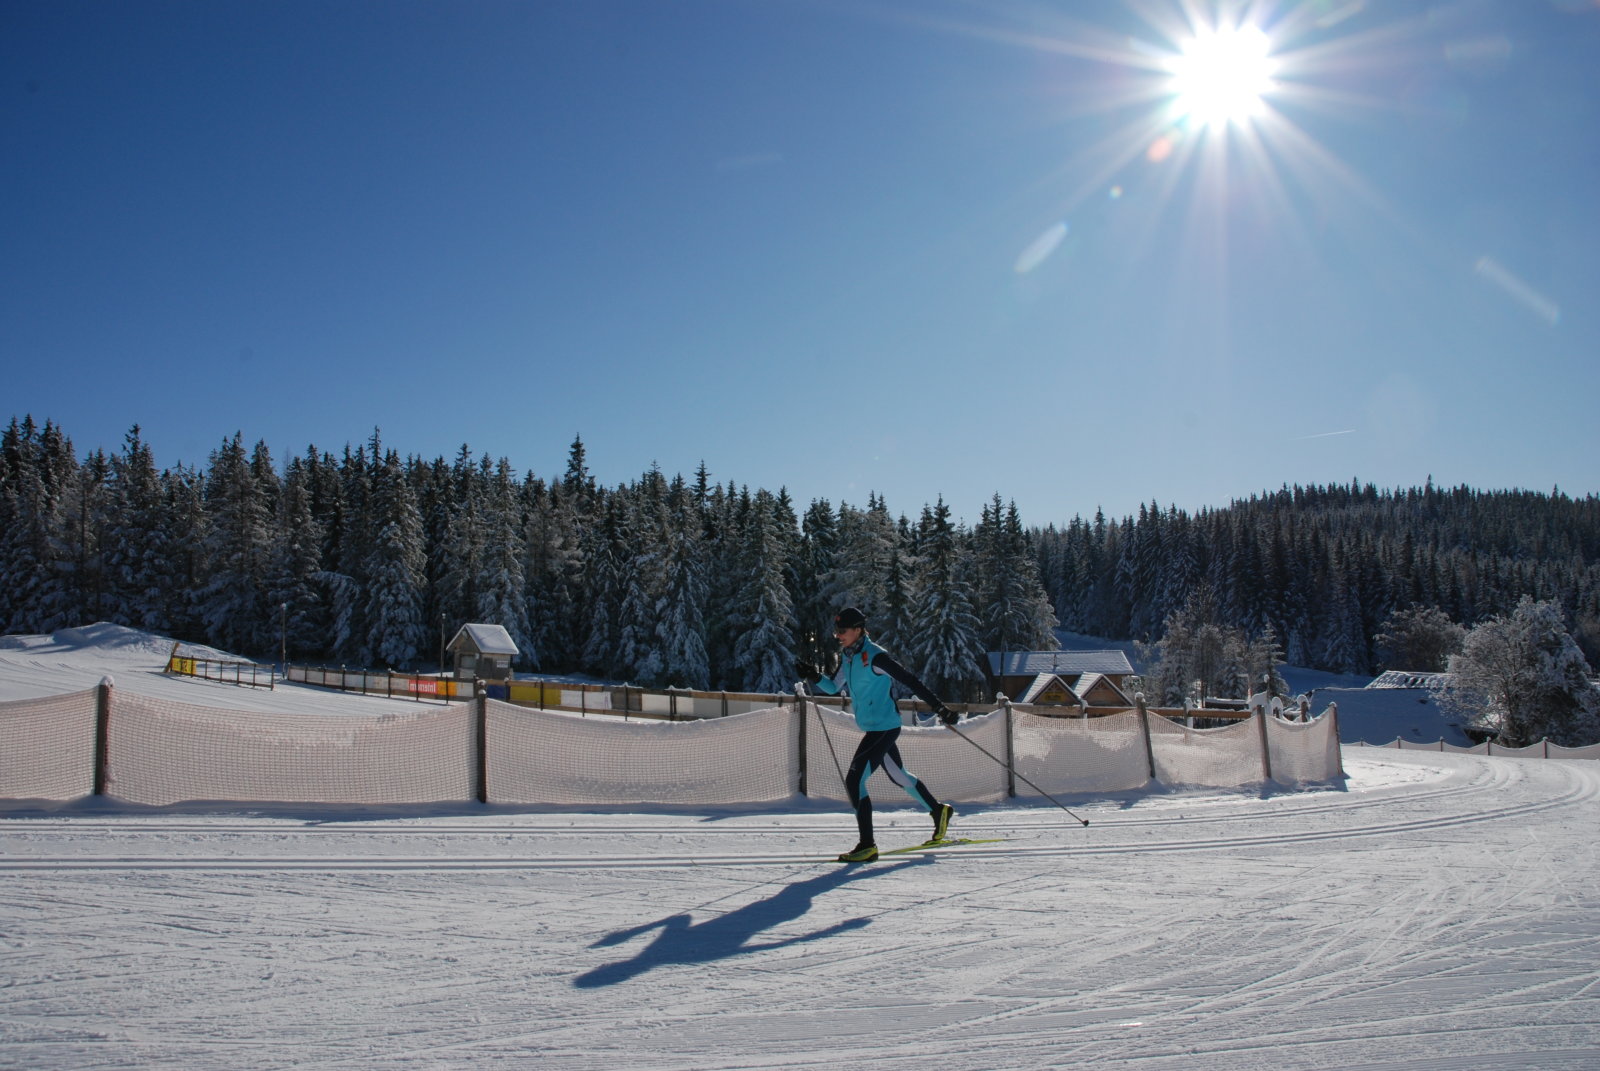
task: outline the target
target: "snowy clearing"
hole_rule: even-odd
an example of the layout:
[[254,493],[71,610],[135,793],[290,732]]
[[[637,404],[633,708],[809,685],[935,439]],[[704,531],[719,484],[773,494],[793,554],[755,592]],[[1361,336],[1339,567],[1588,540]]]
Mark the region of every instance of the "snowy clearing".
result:
[[[224,813],[94,806],[0,810],[1,1067],[32,1068],[801,1068],[1095,1068],[1588,1069],[1600,1065],[1600,763],[1347,748],[1345,790],[1182,793],[1066,801],[1092,821],[1086,829],[1049,806],[967,807],[955,831],[1007,840],[847,868],[827,860],[854,840],[848,813],[555,813],[465,806],[412,813],[239,807]],[[921,813],[884,808],[879,842],[908,844],[924,836]],[[190,696],[223,686],[185,681]]]

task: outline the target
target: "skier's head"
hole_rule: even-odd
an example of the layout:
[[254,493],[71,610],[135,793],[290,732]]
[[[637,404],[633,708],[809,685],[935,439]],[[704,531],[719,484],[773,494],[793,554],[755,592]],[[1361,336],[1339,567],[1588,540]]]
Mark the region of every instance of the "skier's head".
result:
[[839,611],[834,617],[834,629],[835,635],[843,645],[848,646],[857,641],[866,630],[866,619],[862,611],[851,605]]

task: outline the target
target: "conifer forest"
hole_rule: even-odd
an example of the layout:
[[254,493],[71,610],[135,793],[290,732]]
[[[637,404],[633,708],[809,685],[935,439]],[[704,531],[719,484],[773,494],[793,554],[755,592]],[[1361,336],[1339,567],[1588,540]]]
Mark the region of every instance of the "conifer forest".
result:
[[643,685],[777,692],[792,688],[795,660],[828,662],[832,612],[851,603],[867,612],[874,634],[938,692],[981,695],[984,651],[1053,649],[1056,627],[1113,640],[1159,641],[1172,614],[1202,604],[1215,623],[1275,642],[1287,663],[1356,674],[1380,669],[1373,637],[1393,610],[1434,606],[1463,626],[1509,611],[1524,594],[1556,603],[1593,665],[1600,642],[1600,499],[1539,492],[1426,487],[1388,491],[1361,484],[1285,488],[1193,514],[1152,503],[1134,517],[1082,519],[1030,528],[998,492],[968,526],[942,500],[899,515],[876,493],[863,506],[818,500],[800,507],[784,492],[715,483],[704,465],[689,479],[651,468],[629,483],[603,487],[589,474],[582,439],[573,441],[564,472],[543,477],[462,447],[453,459],[403,457],[378,436],[335,454],[312,447],[283,460],[237,434],[220,442],[204,467],[160,467],[136,425],[115,455],[96,450],[79,460],[64,429],[13,418],[0,443],[0,632],[36,634],[106,620],[258,658],[382,668],[437,668],[444,642],[467,621],[503,624],[520,647],[519,669],[584,674]]

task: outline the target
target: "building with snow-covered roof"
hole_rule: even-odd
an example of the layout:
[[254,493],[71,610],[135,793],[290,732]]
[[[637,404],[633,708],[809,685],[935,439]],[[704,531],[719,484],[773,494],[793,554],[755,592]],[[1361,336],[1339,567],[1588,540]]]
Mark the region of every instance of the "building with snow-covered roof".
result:
[[1437,690],[1445,684],[1447,674],[1434,672],[1421,672],[1402,670],[1389,670],[1381,674],[1365,687],[1372,689]]
[[457,679],[501,680],[511,677],[511,664],[520,652],[508,631],[501,625],[475,623],[463,625],[446,647],[454,657],[454,674]]
[[1003,693],[1014,701],[1038,705],[1125,707],[1133,705],[1126,693],[1126,681],[1135,672],[1125,653],[1119,650],[1088,651],[990,652],[987,656],[991,679]]

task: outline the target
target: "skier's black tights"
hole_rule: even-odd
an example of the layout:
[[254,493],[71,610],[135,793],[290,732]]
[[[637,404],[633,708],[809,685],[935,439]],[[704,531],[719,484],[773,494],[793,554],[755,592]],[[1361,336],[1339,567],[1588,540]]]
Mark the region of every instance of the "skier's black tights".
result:
[[856,814],[861,844],[874,844],[872,801],[868,793],[867,782],[875,770],[881,769],[897,784],[931,811],[938,806],[938,801],[921,781],[904,769],[896,742],[902,729],[896,728],[866,732],[858,745],[845,779],[848,798]]

